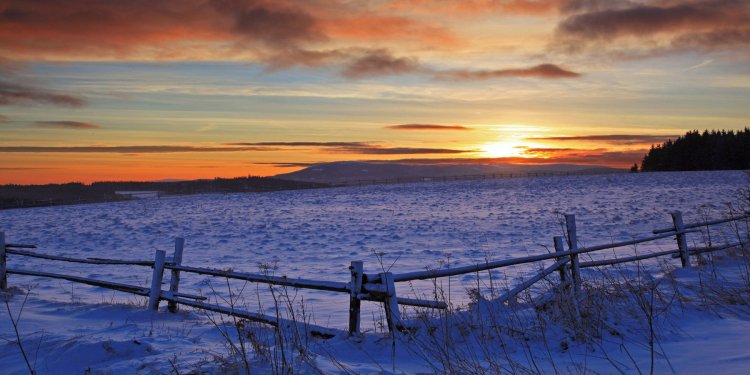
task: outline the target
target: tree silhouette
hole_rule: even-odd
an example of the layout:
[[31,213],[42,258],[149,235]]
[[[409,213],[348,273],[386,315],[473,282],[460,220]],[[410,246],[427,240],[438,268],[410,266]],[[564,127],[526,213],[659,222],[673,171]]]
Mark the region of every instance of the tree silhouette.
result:
[[750,169],[750,128],[737,131],[716,130],[710,131],[706,130],[702,133],[696,130],[689,132],[673,141],[671,139],[659,145],[653,145],[641,163],[641,171],[683,171],[706,170],[729,170]]

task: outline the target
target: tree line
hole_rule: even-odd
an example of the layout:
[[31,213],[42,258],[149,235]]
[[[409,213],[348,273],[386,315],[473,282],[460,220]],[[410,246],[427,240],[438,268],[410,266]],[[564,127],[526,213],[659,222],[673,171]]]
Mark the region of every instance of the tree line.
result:
[[256,177],[251,176],[236,178],[222,178],[168,182],[97,182],[90,184],[76,183],[33,185],[0,185],[0,209],[83,203],[127,200],[131,197],[116,194],[117,191],[157,191],[162,195],[180,195],[206,193],[256,192],[326,187],[326,184],[292,181],[269,177]]
[[641,166],[641,171],[684,171],[707,170],[739,170],[750,169],[750,127],[737,131],[716,130],[700,132],[696,130],[690,131],[674,140],[669,140],[659,145],[653,145],[642,161]]

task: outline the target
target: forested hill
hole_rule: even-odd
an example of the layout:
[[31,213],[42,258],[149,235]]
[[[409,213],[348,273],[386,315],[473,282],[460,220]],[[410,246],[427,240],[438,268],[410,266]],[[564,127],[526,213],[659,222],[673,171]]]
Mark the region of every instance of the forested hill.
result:
[[128,195],[117,194],[116,191],[158,191],[160,195],[180,195],[204,193],[257,192],[325,187],[325,184],[284,180],[270,177],[241,177],[239,178],[220,178],[201,180],[194,180],[167,182],[96,182],[89,185],[80,183],[37,185],[0,185],[0,209],[7,208],[14,208],[113,201],[130,199]]
[[701,132],[697,131],[691,131],[673,141],[669,140],[661,145],[653,146],[643,160],[641,167],[641,171],[682,171],[705,170],[735,170],[750,169],[750,128],[738,131],[707,131]]

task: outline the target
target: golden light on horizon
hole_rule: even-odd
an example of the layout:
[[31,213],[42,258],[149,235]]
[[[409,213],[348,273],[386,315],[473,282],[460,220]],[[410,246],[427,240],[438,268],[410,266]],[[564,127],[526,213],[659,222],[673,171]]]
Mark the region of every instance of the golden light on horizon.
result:
[[526,146],[516,141],[506,141],[502,142],[490,142],[479,146],[479,149],[482,156],[491,158],[514,157],[525,157],[523,150],[527,147]]

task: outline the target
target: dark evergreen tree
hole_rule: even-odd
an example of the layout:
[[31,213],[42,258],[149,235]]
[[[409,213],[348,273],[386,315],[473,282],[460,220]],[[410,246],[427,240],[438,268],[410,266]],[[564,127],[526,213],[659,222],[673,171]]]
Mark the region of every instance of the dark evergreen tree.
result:
[[710,132],[706,130],[702,133],[696,130],[690,131],[674,140],[669,140],[659,145],[653,145],[641,163],[641,171],[681,171],[704,170],[727,170],[750,169],[750,127],[739,131],[714,130]]

